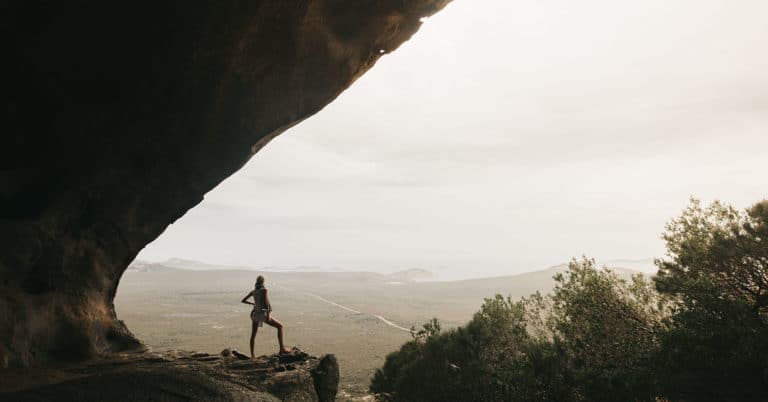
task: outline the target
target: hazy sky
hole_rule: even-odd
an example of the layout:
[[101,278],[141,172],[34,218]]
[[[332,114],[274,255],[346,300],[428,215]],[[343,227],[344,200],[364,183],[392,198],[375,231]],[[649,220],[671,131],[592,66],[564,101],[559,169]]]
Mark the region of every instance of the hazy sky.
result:
[[743,208],[768,195],[768,178],[765,159],[768,142],[768,1],[652,0],[640,1],[548,0],[456,0],[442,12],[426,21],[414,38],[381,61],[326,109],[276,139],[141,253],[139,259],[154,260],[178,257],[223,264],[290,267],[299,266],[390,271],[415,267],[449,271],[455,276],[485,276],[539,269],[584,254],[603,260],[650,258],[664,253],[659,235],[666,221],[680,212],[691,195],[707,200],[718,198]]

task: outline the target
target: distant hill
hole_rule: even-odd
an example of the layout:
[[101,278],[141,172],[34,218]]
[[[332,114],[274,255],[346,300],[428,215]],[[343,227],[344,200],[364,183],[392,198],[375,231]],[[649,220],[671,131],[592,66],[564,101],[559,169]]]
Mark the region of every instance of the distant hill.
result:
[[126,272],[131,273],[161,272],[172,271],[177,271],[178,269],[160,264],[136,260],[127,267]]
[[172,258],[157,264],[172,268],[198,271],[217,270],[252,270],[252,268],[243,266],[233,266],[213,264],[206,263],[193,260],[176,258]]
[[330,268],[314,266],[302,266],[285,268],[283,267],[269,266],[256,268],[248,266],[235,265],[213,264],[194,260],[178,258],[171,258],[164,261],[158,262],[149,262],[138,260],[131,263],[129,271],[134,272],[143,272],[141,267],[147,265],[159,266],[176,269],[195,271],[248,271],[271,272],[353,272],[338,268]]
[[403,282],[419,282],[435,280],[437,276],[433,273],[431,271],[419,268],[413,268],[392,273],[387,276],[392,280],[390,281]]
[[654,274],[658,271],[653,258],[647,258],[645,259],[620,259],[601,261],[597,261],[600,266],[604,265],[609,267],[613,267],[632,270],[650,274]]

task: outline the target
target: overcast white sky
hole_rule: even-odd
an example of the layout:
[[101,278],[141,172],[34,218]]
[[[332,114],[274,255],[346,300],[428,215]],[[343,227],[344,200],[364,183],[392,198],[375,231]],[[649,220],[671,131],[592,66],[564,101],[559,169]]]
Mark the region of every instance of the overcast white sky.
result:
[[389,271],[420,267],[463,277],[499,275],[539,269],[584,254],[603,260],[650,258],[664,253],[659,235],[666,221],[680,212],[691,195],[707,200],[718,198],[743,208],[768,195],[765,155],[768,148],[768,2],[763,0],[648,0],[644,1],[588,0],[456,0],[442,12],[427,20],[413,39],[379,61],[377,65],[323,111],[277,138],[140,254],[139,259],[156,260],[177,257],[222,264],[289,267],[302,266]]

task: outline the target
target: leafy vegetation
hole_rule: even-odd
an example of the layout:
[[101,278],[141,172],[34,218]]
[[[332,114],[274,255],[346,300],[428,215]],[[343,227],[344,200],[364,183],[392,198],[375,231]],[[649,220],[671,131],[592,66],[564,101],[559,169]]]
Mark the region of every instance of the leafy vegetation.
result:
[[717,202],[705,207],[694,199],[680,217],[669,222],[663,237],[667,245],[667,257],[657,260],[658,274],[651,282],[639,275],[624,281],[608,269],[597,268],[591,259],[573,260],[566,272],[555,276],[556,286],[550,295],[535,294],[517,301],[499,295],[486,300],[467,326],[443,331],[437,318],[429,322],[398,351],[389,355],[372,380],[371,391],[393,401],[481,400],[488,401],[582,401],[726,400],[753,401],[765,400],[768,389],[768,202],[762,202],[743,212]]
[[675,298],[674,311],[668,320],[668,330],[659,335],[658,369],[661,391],[672,398],[695,400],[765,400],[768,393],[768,253],[768,201],[761,202],[744,212],[716,202],[706,207],[694,200],[681,216],[668,224],[664,237],[667,244],[668,259],[656,261],[659,268],[655,281],[658,290]]

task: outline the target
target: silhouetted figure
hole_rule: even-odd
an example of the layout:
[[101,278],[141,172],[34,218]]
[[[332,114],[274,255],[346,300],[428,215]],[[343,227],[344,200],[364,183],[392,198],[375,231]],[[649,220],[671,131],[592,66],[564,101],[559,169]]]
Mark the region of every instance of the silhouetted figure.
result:
[[[263,276],[259,275],[256,281],[254,290],[250,292],[242,299],[242,303],[253,305],[251,313],[252,329],[250,340],[250,345],[251,357],[254,358],[254,340],[259,327],[265,323],[277,329],[277,333],[279,345],[279,353],[288,353],[291,351],[284,347],[283,336],[283,325],[278,321],[270,316],[272,309],[269,301],[267,289],[263,286],[265,281]],[[253,297],[254,302],[247,301],[249,297]]]

